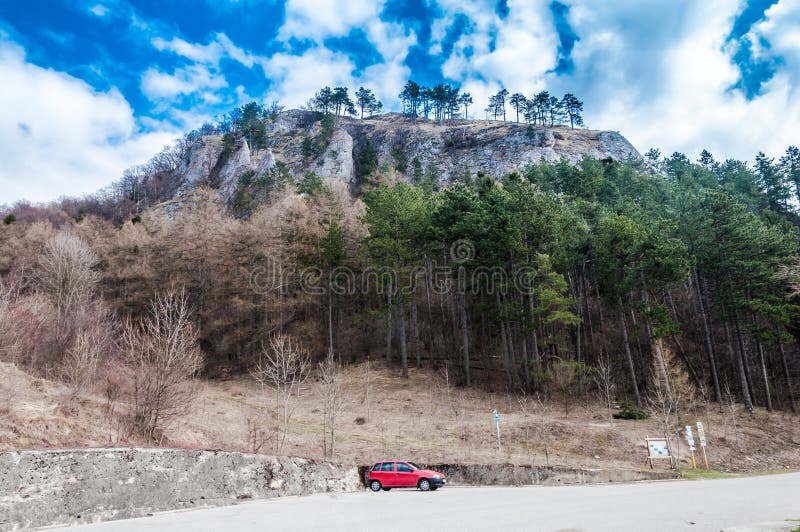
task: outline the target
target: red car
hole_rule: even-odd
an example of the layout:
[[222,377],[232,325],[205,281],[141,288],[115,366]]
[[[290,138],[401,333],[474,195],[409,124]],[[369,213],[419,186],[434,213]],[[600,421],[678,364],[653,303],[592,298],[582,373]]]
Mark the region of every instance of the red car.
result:
[[445,476],[441,473],[435,471],[424,469],[412,462],[404,461],[388,461],[376,463],[372,468],[369,475],[369,488],[375,492],[382,490],[388,491],[392,488],[398,487],[416,487],[422,491],[434,491],[446,484]]

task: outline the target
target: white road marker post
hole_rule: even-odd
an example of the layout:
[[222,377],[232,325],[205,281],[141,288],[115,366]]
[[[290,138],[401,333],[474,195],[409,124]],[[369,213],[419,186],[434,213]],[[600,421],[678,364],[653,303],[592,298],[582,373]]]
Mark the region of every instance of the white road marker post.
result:
[[697,420],[696,426],[697,424],[698,435],[700,446],[702,450],[705,465],[707,472],[709,469],[709,464],[707,459],[706,450],[706,440],[703,423]]
[[685,437],[690,450],[692,462],[692,468],[697,469],[696,461],[694,451],[695,453],[695,442],[691,425],[685,425]]
[[494,421],[496,426],[497,441],[498,451],[502,450],[501,449],[501,444],[500,421],[500,417],[496,409],[493,412]]

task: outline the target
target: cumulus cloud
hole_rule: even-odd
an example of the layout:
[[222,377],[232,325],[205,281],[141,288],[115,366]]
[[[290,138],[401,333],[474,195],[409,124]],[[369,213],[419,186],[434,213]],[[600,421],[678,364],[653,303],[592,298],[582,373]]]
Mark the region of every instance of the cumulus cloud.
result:
[[344,85],[352,87],[355,83],[352,73],[356,67],[346,55],[329,51],[324,48],[313,47],[300,55],[281,53],[273,55],[268,61],[266,66],[268,74],[274,85],[269,95],[285,105],[291,107],[298,107],[302,105],[323,85]]
[[[800,102],[795,89],[798,66],[782,69],[762,87],[762,93],[749,101],[740,90],[733,89],[741,75],[725,45],[734,20],[744,6],[737,0],[720,0],[700,4],[686,1],[681,5],[665,0],[645,6],[640,3],[610,3],[599,0],[585,0],[573,3],[571,21],[581,38],[574,49],[575,75],[551,80],[552,86],[562,90],[573,90],[586,99],[587,121],[592,127],[620,130],[641,150],[659,146],[667,155],[678,150],[695,157],[702,148],[708,148],[719,158],[751,159],[759,149],[777,155],[796,140],[796,133],[800,128]],[[781,36],[791,34],[790,27],[797,27],[795,10],[785,7],[797,3],[782,0],[753,31],[766,33],[776,28],[780,35],[768,35],[768,41],[781,48]],[[786,48],[780,51],[786,61],[794,48],[789,37]]]
[[[288,0],[285,21],[278,32],[278,39],[288,43],[292,41],[312,41],[312,45],[301,53],[284,52],[275,54],[263,63],[264,71],[271,83],[269,97],[291,107],[302,105],[322,86],[344,85],[354,89],[361,84],[371,88],[390,110],[395,101],[399,90],[412,73],[405,62],[411,47],[418,43],[413,31],[398,23],[384,21],[379,17],[384,5],[384,1],[364,0],[341,2],[330,0]],[[326,38],[348,36],[355,29],[361,30],[377,53],[380,60],[357,71],[354,58],[344,52],[330,50],[325,45]]]
[[347,35],[352,28],[361,27],[375,22],[385,2],[381,0],[349,0],[344,2],[336,0],[287,0],[285,7],[285,21],[278,34],[279,39],[288,40],[292,38],[301,39],[311,39],[320,42],[326,37]]
[[[213,73],[206,67],[202,65],[191,65],[185,68],[177,68],[171,73],[166,73],[154,68],[150,68],[143,74],[141,86],[143,93],[152,100],[171,99],[179,95],[186,95],[218,90],[228,85],[224,76],[219,73]],[[213,91],[207,94],[213,95]]]
[[143,162],[179,135],[177,131],[141,132],[126,99],[115,89],[100,93],[84,82],[65,73],[43,68],[26,61],[24,48],[3,38],[0,42],[0,79],[4,79],[4,89],[0,93],[0,181],[0,204],[19,200],[46,201],[62,195],[76,195],[93,192],[119,177],[126,167]]
[[156,37],[151,40],[152,45],[159,51],[167,51],[195,62],[218,67],[221,59],[226,58],[239,63],[248,68],[258,65],[264,66],[264,58],[248,51],[236,45],[225,33],[220,32],[215,34],[208,44],[192,43],[177,37],[167,40],[161,37]]

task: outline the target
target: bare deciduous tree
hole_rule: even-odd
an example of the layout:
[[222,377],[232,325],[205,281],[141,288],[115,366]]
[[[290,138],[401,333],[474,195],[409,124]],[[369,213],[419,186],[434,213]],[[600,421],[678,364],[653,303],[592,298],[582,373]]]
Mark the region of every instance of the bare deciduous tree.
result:
[[63,317],[80,303],[91,297],[100,278],[99,273],[93,269],[99,261],[98,257],[90,247],[79,237],[69,233],[61,233],[57,234],[46,242],[39,260],[39,279],[41,288],[50,298]]
[[151,302],[148,314],[138,322],[129,322],[124,325],[123,338],[128,362],[133,374],[132,408],[129,431],[152,440],[160,437],[170,422],[190,409],[194,393],[190,382],[202,366],[203,357],[197,343],[198,333],[191,319],[191,313],[185,292],[172,289],[162,294],[157,294]]
[[569,416],[569,408],[571,401],[575,395],[580,395],[583,391],[583,384],[592,374],[593,368],[587,366],[580,362],[568,360],[557,360],[550,368],[548,372],[548,383],[552,389],[560,394],[563,401],[565,412],[565,417]]
[[77,331],[61,363],[61,375],[63,379],[72,389],[73,393],[84,393],[92,389],[95,383],[99,365],[114,344],[115,323],[99,304],[91,308],[90,316],[85,316],[86,321],[83,327]]
[[263,345],[257,363],[251,368],[250,373],[263,388],[273,387],[276,395],[276,408],[280,411],[279,415],[282,419],[281,427],[276,427],[275,446],[278,453],[282,450],[287,436],[291,417],[294,411],[292,397],[299,394],[300,388],[307,378],[310,370],[310,358],[308,353],[299,342],[283,333],[279,333],[270,337],[268,343]]
[[605,355],[600,355],[597,360],[594,372],[594,379],[606,408],[609,410],[609,419],[613,419],[611,416],[611,411],[613,407],[613,399],[615,388],[615,384],[613,378],[613,368],[609,359]]
[[269,432],[263,428],[264,424],[259,419],[247,417],[246,421],[247,429],[247,447],[250,453],[258,453],[270,439]]
[[322,441],[323,455],[329,459],[333,457],[336,439],[336,423],[339,413],[344,405],[343,376],[340,366],[330,350],[325,360],[319,364],[319,379],[323,410],[323,436]]
[[[666,383],[659,369],[654,368],[651,377],[652,385],[647,398],[648,405],[653,413],[660,421],[663,431],[663,435],[670,441],[673,426],[672,421],[674,415],[677,424],[677,413],[678,403],[676,397]],[[670,452],[670,457],[673,468],[675,465],[675,457]]]

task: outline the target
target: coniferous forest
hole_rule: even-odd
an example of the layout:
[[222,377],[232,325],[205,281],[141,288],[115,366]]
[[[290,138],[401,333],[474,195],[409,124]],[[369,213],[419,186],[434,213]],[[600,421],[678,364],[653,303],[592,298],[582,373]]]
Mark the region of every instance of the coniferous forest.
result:
[[[180,207],[168,213],[158,204],[121,220],[100,207],[101,199],[66,200],[43,207],[19,203],[5,212],[0,238],[2,287],[0,333],[2,357],[32,371],[68,380],[92,379],[74,368],[125,365],[125,333],[132,321],[152,313],[154,295],[169,289],[181,293],[201,354],[190,370],[209,376],[249,371],[262,345],[279,332],[298,338],[317,360],[332,352],[343,364],[382,357],[407,377],[409,367],[445,368],[459,385],[545,393],[592,394],[598,381],[617,398],[641,405],[654,385],[669,395],[691,393],[714,402],[733,397],[747,408],[796,409],[800,363],[798,233],[800,194],[800,156],[793,146],[777,161],[759,153],[754,167],[733,159],[718,163],[706,150],[695,163],[680,152],[665,158],[653,149],[641,160],[584,159],[578,164],[541,162],[503,176],[467,175],[457,182],[442,184],[413,164],[401,169],[370,165],[369,185],[354,195],[344,183],[314,177],[276,181],[260,204],[245,214],[237,212],[212,189],[199,188],[184,196]],[[259,128],[237,127],[225,134],[243,138]],[[365,113],[377,104],[363,93]],[[320,115],[337,114],[336,106],[328,105]],[[273,120],[261,109],[256,120]]]

